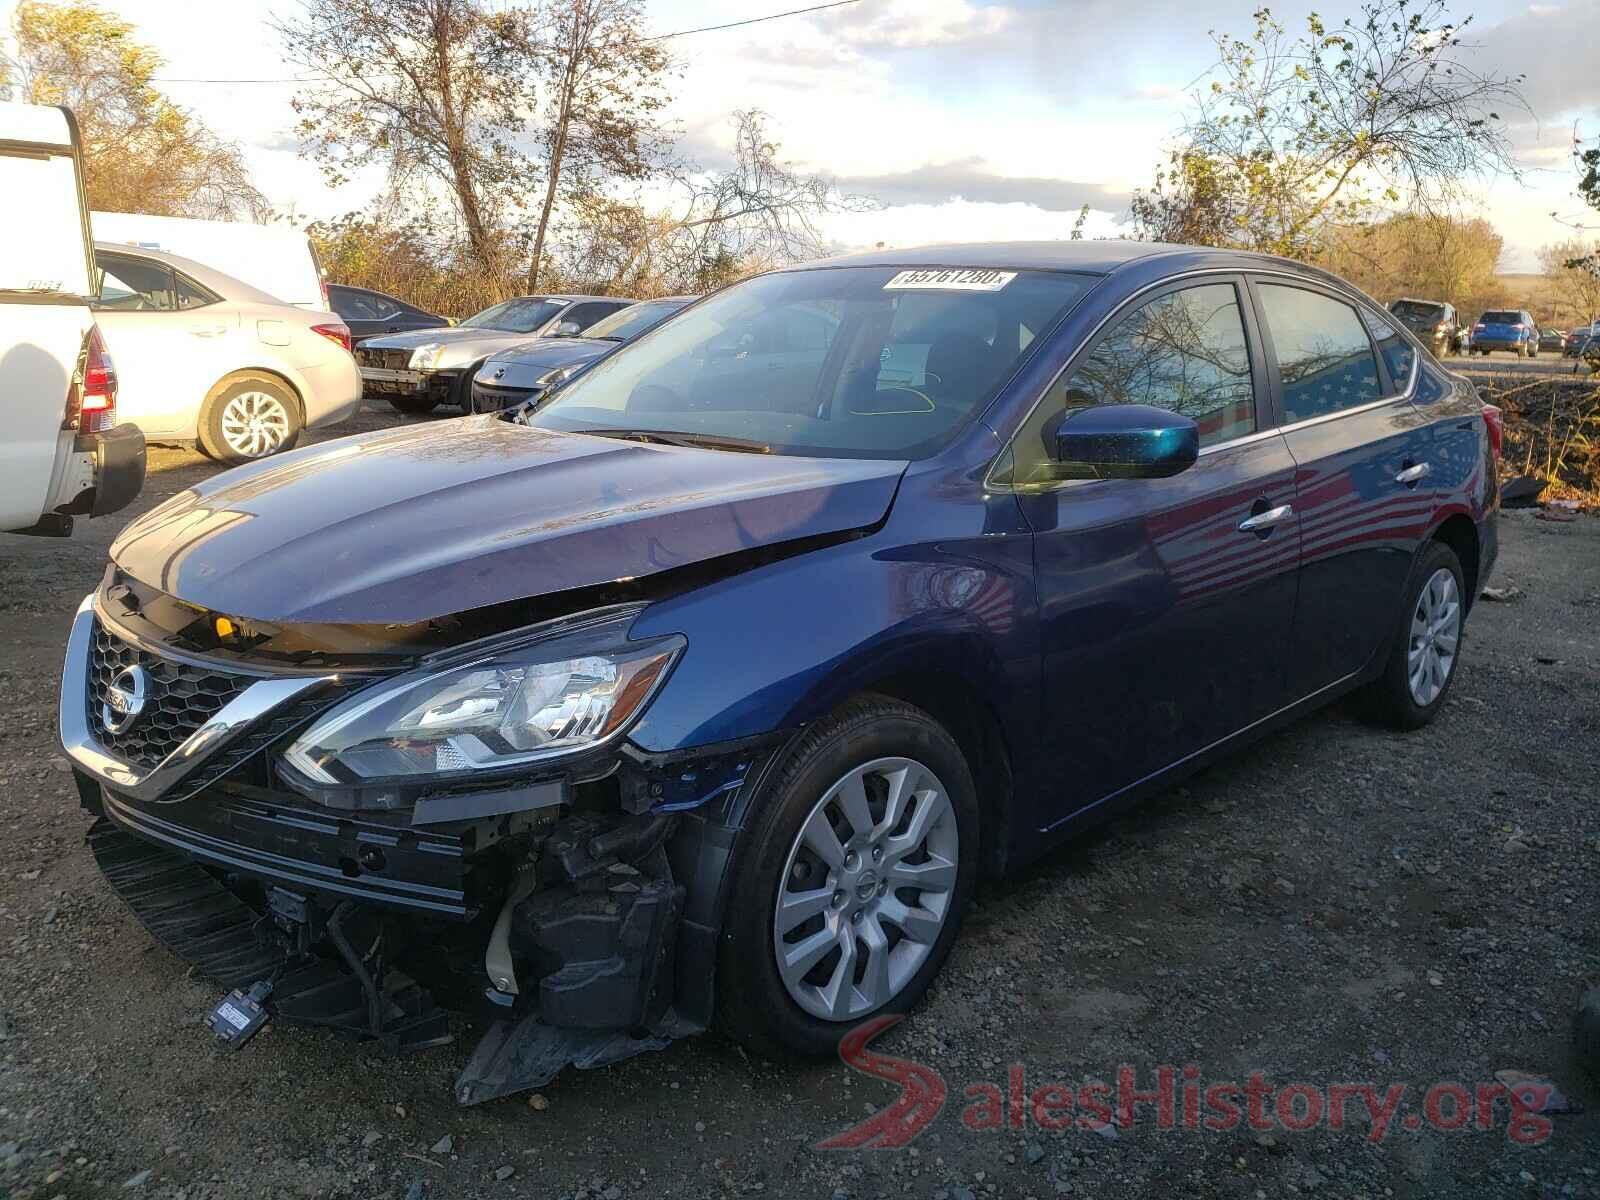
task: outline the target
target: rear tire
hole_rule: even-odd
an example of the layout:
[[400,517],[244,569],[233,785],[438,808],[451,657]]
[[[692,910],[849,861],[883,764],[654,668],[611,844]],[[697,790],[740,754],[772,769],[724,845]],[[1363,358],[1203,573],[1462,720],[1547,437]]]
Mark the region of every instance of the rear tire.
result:
[[232,465],[262,459],[293,448],[303,427],[299,396],[277,376],[251,372],[231,376],[213,388],[202,408],[196,428],[201,451],[216,461]]
[[1452,548],[1441,542],[1433,542],[1421,553],[1405,585],[1405,603],[1392,634],[1392,643],[1382,675],[1364,690],[1362,700],[1370,718],[1398,730],[1414,730],[1431,722],[1444,703],[1457,672],[1463,640],[1466,605],[1465,581],[1460,563]]
[[397,411],[409,415],[420,415],[432,411],[437,405],[438,401],[427,394],[404,396],[389,396],[385,398]]
[[[763,786],[737,855],[718,964],[717,1025],[726,1035],[764,1055],[834,1055],[844,1034],[872,1015],[905,1012],[921,997],[949,954],[977,878],[979,815],[974,779],[955,740],[926,713],[898,700],[867,694],[811,725]],[[780,925],[780,900],[789,916]],[[925,888],[908,883],[920,874]]]

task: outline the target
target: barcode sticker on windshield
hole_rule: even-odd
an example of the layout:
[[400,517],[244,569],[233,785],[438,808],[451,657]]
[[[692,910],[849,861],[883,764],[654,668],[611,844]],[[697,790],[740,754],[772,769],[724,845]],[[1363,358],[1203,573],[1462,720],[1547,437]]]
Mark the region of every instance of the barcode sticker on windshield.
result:
[[966,268],[924,268],[903,270],[884,285],[882,290],[941,290],[991,292],[1001,290],[1016,277],[1017,272]]

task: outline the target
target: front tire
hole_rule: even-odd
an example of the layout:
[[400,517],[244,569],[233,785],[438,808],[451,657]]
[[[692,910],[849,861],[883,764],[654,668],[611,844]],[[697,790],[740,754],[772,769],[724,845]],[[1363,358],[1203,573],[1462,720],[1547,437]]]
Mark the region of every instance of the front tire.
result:
[[1431,722],[1445,701],[1459,665],[1466,609],[1464,576],[1458,557],[1448,545],[1433,541],[1419,558],[1406,584],[1406,600],[1383,673],[1366,691],[1367,710],[1374,719],[1397,730],[1414,730]]
[[231,465],[262,459],[292,448],[302,429],[298,395],[278,377],[258,373],[232,376],[215,387],[202,408],[196,429],[201,450],[214,460]]
[[718,971],[717,1023],[724,1033],[764,1055],[833,1055],[847,1031],[872,1015],[906,1012],[923,994],[949,954],[975,883],[979,850],[978,804],[972,774],[956,742],[929,714],[899,700],[868,695],[848,703],[808,729],[763,787],[736,862],[731,895],[737,898],[725,921]]

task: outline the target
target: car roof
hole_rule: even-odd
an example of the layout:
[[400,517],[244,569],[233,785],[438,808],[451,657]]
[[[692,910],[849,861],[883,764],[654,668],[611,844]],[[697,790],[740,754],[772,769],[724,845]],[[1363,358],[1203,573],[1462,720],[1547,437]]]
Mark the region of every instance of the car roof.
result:
[[1408,303],[1413,303],[1433,305],[1442,307],[1447,306],[1449,302],[1438,300],[1410,297],[1399,297],[1392,301],[1391,304]]
[[123,243],[95,242],[96,253],[114,253],[156,261],[180,271],[225,300],[293,307],[286,302],[244,281],[188,258],[167,252]]
[[1175,269],[1249,270],[1269,268],[1289,271],[1349,288],[1349,284],[1325,271],[1294,260],[1251,251],[1118,239],[933,244],[908,248],[882,249],[833,257],[791,268],[797,270],[842,266],[915,267],[965,267],[989,269],[1050,270],[1108,275],[1131,264],[1170,258]]
[[615,301],[632,304],[638,302],[637,298],[617,296],[608,296],[584,294],[554,293],[540,293],[513,297],[518,300],[563,300],[568,302],[599,300]]

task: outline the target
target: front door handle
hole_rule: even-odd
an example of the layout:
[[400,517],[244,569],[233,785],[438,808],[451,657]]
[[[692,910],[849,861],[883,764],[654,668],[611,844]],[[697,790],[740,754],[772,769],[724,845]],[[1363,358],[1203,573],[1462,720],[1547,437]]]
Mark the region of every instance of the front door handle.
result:
[[1268,532],[1275,526],[1293,515],[1292,506],[1285,504],[1265,510],[1246,519],[1239,524],[1238,529],[1242,532]]
[[1430,464],[1423,462],[1406,468],[1395,476],[1395,482],[1411,487],[1430,474],[1431,470]]

